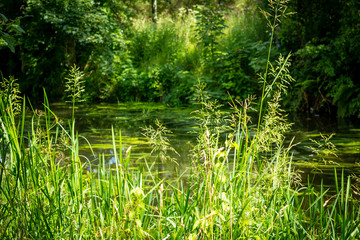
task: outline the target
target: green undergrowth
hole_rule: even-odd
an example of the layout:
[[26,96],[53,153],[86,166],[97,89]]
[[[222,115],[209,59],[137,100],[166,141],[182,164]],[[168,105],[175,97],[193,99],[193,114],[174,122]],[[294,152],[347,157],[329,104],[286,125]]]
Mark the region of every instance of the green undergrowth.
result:
[[[139,19],[134,20],[132,32],[127,37],[126,47],[122,53],[114,58],[114,77],[108,83],[110,90],[106,94],[112,93],[112,98],[122,101],[152,101],[165,103],[173,106],[177,106],[191,103],[193,96],[196,91],[194,87],[199,79],[207,84],[208,94],[224,102],[229,101],[229,94],[234,98],[243,99],[252,94],[259,93],[261,88],[257,81],[258,73],[264,70],[267,58],[268,36],[264,30],[266,25],[262,18],[255,4],[248,3],[231,10],[223,6],[201,5],[196,5],[189,9],[179,10],[176,16],[162,16],[156,24],[149,20]],[[279,54],[273,49],[271,56],[273,60]]]

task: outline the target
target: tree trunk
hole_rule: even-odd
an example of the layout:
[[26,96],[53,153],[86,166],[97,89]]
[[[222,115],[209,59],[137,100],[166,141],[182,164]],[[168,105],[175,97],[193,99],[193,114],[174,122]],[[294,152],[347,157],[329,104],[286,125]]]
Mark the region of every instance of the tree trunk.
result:
[[152,14],[153,22],[156,24],[158,20],[157,11],[157,0],[152,0]]

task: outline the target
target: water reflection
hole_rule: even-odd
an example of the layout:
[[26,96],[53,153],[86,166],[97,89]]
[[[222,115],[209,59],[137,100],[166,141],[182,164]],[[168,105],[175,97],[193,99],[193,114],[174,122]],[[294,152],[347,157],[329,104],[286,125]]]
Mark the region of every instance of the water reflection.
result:
[[[151,147],[141,133],[143,128],[154,123],[155,119],[159,119],[164,125],[173,132],[168,138],[180,157],[175,156],[179,164],[157,162],[156,167],[160,171],[171,175],[184,170],[188,165],[190,151],[196,142],[196,121],[190,116],[195,108],[170,108],[163,105],[150,103],[131,103],[127,104],[102,104],[94,106],[82,106],[76,109],[76,130],[91,143],[94,154],[92,154],[88,145],[85,140],[81,140],[81,154],[94,164],[98,164],[99,158],[104,157],[106,164],[115,165],[114,150],[112,134],[114,130],[116,147],[121,149],[116,149],[117,154],[124,154],[131,145],[131,157],[133,166],[143,163],[144,159],[149,162],[155,161],[150,155]],[[322,179],[331,184],[334,173],[334,168],[344,169],[347,174],[359,172],[360,152],[360,124],[359,119],[334,119],[317,117],[307,118],[297,115],[290,115],[289,120],[294,123],[292,130],[286,136],[288,140],[284,143],[288,145],[293,138],[296,146],[293,147],[294,165],[303,171],[303,177],[316,176],[315,181]],[[327,135],[336,133],[331,140],[338,148],[338,157],[330,156],[316,156],[309,147],[317,147],[311,139],[321,141],[321,134]],[[61,119],[71,119],[71,106],[64,104],[55,104],[50,107]]]

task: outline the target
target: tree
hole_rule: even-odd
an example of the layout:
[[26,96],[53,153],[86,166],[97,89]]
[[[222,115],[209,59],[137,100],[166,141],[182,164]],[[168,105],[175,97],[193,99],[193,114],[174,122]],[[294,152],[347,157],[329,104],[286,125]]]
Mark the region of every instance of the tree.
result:
[[88,79],[104,70],[111,71],[112,59],[115,51],[119,49],[121,30],[119,22],[110,16],[109,10],[98,2],[83,0],[65,0],[61,1],[51,0],[47,1],[35,0],[28,0],[26,6],[22,8],[24,12],[23,25],[26,33],[20,40],[20,44],[21,50],[18,57],[23,61],[22,66],[23,73],[18,73],[22,90],[30,96],[37,97],[41,97],[43,87],[47,89],[48,94],[55,99],[61,98],[63,95],[64,85],[62,81],[68,69],[75,64],[86,70]]
[[360,72],[360,58],[358,53],[360,50],[360,20],[359,16],[360,6],[360,1],[344,0],[316,1],[306,0],[295,0],[291,2],[290,9],[296,13],[284,21],[280,33],[280,37],[283,48],[287,51],[293,51],[296,58],[294,62],[293,76],[297,79],[298,83],[296,88],[294,88],[292,96],[301,100],[293,101],[302,107],[308,110],[311,108],[317,111],[337,112],[338,116],[344,117],[354,115],[360,116],[360,82],[358,81]]

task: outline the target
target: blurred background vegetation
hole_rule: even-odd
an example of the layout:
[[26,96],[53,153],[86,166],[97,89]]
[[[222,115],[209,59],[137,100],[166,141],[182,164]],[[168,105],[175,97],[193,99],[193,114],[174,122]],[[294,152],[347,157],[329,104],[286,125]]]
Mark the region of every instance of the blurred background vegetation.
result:
[[[269,37],[265,21],[258,8],[267,9],[266,0],[229,0],[223,1],[185,0],[6,0],[0,3],[0,69],[4,79],[12,76],[18,79],[21,91],[34,101],[42,100],[44,87],[51,101],[64,100],[65,80],[72,66],[77,65],[85,75],[85,98],[88,102],[145,101],[162,102],[171,105],[182,105],[191,103],[195,93],[194,87],[199,80],[207,84],[206,93],[225,102],[232,98],[242,100],[249,95],[259,95],[260,88],[258,75],[265,67]],[[303,111],[308,114],[329,114],[341,117],[360,116],[360,3],[355,0],[291,0],[288,11],[294,13],[281,20],[276,29],[274,59],[280,54],[293,53],[291,74],[297,80],[283,100],[289,110]]]

